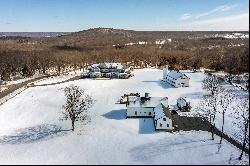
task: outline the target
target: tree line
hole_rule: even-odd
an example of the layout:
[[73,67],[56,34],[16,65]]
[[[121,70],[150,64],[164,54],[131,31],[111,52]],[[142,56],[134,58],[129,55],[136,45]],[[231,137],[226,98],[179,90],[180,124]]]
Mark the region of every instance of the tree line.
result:
[[[167,64],[169,65],[170,69],[193,69],[206,68],[218,71],[224,71],[233,74],[237,74],[245,72],[249,72],[249,46],[245,45],[236,47],[221,47],[210,49],[206,47],[204,49],[204,42],[211,43],[204,40],[185,40],[183,39],[177,40],[171,43],[167,43],[161,46],[151,44],[147,45],[137,45],[122,47],[115,47],[106,43],[100,39],[96,44],[92,38],[92,40],[84,43],[83,41],[77,42],[73,39],[64,41],[65,40],[53,41],[57,39],[52,38],[51,41],[36,41],[35,44],[24,44],[19,42],[19,40],[8,40],[0,41],[0,74],[2,80],[10,80],[10,76],[15,73],[18,72],[24,76],[32,76],[37,71],[47,75],[52,68],[59,74],[63,72],[66,68],[70,68],[74,69],[83,68],[88,64],[104,62],[114,62],[129,63],[135,66],[146,67],[147,65],[161,67]],[[224,40],[216,41],[221,44]],[[68,41],[75,41],[75,42],[71,43]]]

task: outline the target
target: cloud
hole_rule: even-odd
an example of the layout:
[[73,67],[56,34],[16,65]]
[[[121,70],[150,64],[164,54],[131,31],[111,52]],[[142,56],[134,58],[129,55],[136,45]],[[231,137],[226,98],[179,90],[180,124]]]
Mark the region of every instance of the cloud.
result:
[[199,21],[195,21],[185,24],[180,25],[180,29],[185,30],[192,30],[197,31],[195,30],[202,31],[208,31],[212,30],[217,31],[248,31],[249,29],[249,13],[244,13],[242,14],[234,15],[217,18]]
[[211,15],[219,12],[223,12],[231,10],[237,7],[238,6],[240,5],[236,4],[225,4],[227,5],[222,5],[215,8],[207,12],[202,13],[198,14],[195,18],[197,19],[202,17]]
[[175,24],[172,24],[156,25],[146,29],[145,28],[142,30],[148,30],[148,31],[152,30],[163,31],[249,31],[249,13],[247,12],[245,13],[244,13],[233,15],[216,18],[202,20],[198,20],[186,22],[179,22]]
[[191,14],[187,14],[187,13],[182,15],[180,18],[181,22],[182,21],[190,20],[192,18],[194,19],[198,19],[203,17],[212,15],[218,13],[222,12],[229,11],[239,6],[239,4],[224,4],[226,5],[222,5],[218,6],[215,8],[209,11],[201,13],[195,14],[193,14],[193,17]]
[[189,20],[192,16],[189,14],[183,14],[180,18],[180,20],[185,21],[185,20]]

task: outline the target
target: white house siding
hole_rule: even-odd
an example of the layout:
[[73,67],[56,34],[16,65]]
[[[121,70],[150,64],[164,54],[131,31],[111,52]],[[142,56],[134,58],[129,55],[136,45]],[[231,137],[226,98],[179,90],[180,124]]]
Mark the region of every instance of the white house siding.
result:
[[188,87],[189,85],[189,78],[187,77],[180,77],[177,79],[174,78],[168,75],[166,75],[163,79],[163,81],[167,82],[171,85],[177,87]]
[[168,68],[168,66],[165,66],[163,70],[163,81],[167,82],[171,85],[177,87],[188,87],[189,85],[189,78],[184,74],[174,70],[169,71]]
[[153,108],[149,108],[137,107],[128,107],[127,110],[127,115],[125,116],[130,117],[153,117],[154,115],[154,113]]
[[[155,129],[158,130],[170,130],[168,131],[172,130],[172,120],[165,116],[157,120],[155,120]],[[164,117],[165,119],[167,121],[164,121]]]

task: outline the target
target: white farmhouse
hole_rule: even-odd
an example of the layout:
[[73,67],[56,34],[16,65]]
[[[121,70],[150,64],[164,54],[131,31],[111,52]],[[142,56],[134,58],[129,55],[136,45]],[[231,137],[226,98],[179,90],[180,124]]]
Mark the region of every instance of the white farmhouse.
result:
[[191,79],[184,74],[178,71],[174,70],[170,70],[169,72],[168,67],[167,65],[166,65],[163,70],[163,80],[164,82],[168,82],[171,85],[175,87],[188,87],[189,85],[189,79]]
[[167,107],[168,99],[167,97],[162,98],[160,97],[149,97],[149,94],[147,93],[145,93],[145,97],[132,96],[128,96],[127,109],[127,117],[153,117],[154,115],[154,108],[158,105],[162,103]]
[[156,131],[157,130],[161,130],[172,131],[172,122],[171,113],[169,109],[168,108],[168,98],[166,97],[149,97],[149,93],[145,93],[145,97],[135,96],[127,96],[127,105],[126,103],[127,108],[126,117],[129,118],[153,118]]

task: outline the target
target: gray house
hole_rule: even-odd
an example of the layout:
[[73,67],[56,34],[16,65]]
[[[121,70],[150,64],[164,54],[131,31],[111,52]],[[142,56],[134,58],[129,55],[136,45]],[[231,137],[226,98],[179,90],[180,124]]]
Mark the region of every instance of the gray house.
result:
[[92,64],[90,67],[89,65],[88,72],[89,70],[88,74],[90,78],[119,78],[123,79],[128,78],[132,75],[131,74],[130,68],[128,68],[120,63],[102,63],[98,64]]

